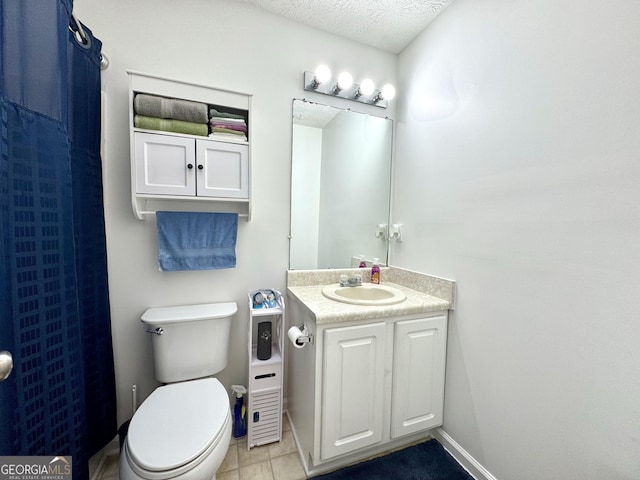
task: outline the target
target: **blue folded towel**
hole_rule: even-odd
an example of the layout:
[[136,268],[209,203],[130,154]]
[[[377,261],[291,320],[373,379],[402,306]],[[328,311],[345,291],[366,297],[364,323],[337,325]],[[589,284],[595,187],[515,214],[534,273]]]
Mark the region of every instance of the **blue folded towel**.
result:
[[235,268],[236,264],[236,255],[235,248],[237,237],[238,215],[233,213],[170,212],[158,211],[156,215],[159,250],[158,260],[160,271],[201,270]]

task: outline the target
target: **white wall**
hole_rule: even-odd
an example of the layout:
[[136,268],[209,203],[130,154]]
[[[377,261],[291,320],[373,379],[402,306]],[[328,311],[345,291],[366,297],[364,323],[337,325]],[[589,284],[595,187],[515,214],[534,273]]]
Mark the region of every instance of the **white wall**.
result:
[[[118,394],[118,418],[120,423],[131,416],[130,386],[137,383],[140,401],[154,389],[150,345],[139,319],[146,307],[235,300],[240,307],[232,329],[231,357],[227,369],[218,376],[224,384],[246,383],[246,353],[247,291],[268,286],[284,290],[289,258],[288,252],[292,99],[304,97],[326,103],[325,98],[304,92],[302,86],[303,70],[313,70],[318,63],[326,63],[336,71],[348,68],[357,79],[368,75],[381,82],[395,82],[396,56],[380,52],[353,42],[287,21],[230,0],[108,0],[76,0],[74,9],[79,17],[104,42],[103,50],[112,64],[101,76],[106,97],[104,131],[104,186],[112,323]],[[239,225],[236,269],[192,272],[159,272],[157,266],[157,242],[154,221],[142,222],[134,219],[130,204],[130,195],[127,69],[169,77],[253,94],[253,220],[249,223],[241,221]]]
[[387,119],[355,114],[349,111],[341,111],[323,129],[320,215],[319,268],[338,268],[350,265],[352,257],[362,255],[367,259],[379,258],[386,265],[387,242],[374,236],[376,225],[386,223],[389,216],[389,185],[390,181],[392,125]]
[[291,232],[292,238],[290,244],[290,268],[295,269],[318,269],[318,244],[320,205],[320,193],[322,154],[322,129],[308,126],[294,124],[292,130],[292,157],[300,161],[292,162],[292,177],[297,180],[291,184],[292,193],[291,199],[304,199],[304,201],[291,201]]
[[640,479],[640,103],[640,1],[624,0],[608,7],[575,0],[553,1],[457,0],[399,57],[399,98],[393,219],[405,225],[405,241],[392,247],[391,264],[455,279],[458,283],[458,303],[450,322],[444,429],[499,480]]

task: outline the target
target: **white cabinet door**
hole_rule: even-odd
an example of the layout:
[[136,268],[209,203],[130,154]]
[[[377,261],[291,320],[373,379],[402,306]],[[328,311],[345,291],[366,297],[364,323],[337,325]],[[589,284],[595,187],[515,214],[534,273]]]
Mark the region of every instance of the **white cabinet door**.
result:
[[442,425],[444,392],[444,378],[446,354],[447,316],[442,316],[397,322],[394,327],[394,356],[391,423],[391,436],[394,438]]
[[384,322],[348,327],[327,329],[324,333],[321,448],[321,459],[326,459],[371,445],[381,441],[383,421],[384,368],[386,326]]
[[195,170],[195,149],[194,140],[190,138],[151,134],[139,132],[135,132],[135,157],[136,179],[136,192],[146,194],[173,195],[181,195],[192,196],[196,193]]
[[197,184],[198,196],[234,198],[249,198],[248,145],[197,139],[197,157],[198,161]]

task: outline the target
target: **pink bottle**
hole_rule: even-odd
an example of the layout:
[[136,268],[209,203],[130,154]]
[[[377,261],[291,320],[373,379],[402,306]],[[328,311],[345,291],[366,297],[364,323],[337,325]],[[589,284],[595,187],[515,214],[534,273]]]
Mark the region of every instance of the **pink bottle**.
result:
[[371,271],[371,283],[378,284],[380,284],[381,280],[380,270],[379,263],[379,259],[374,257],[373,261],[373,265]]

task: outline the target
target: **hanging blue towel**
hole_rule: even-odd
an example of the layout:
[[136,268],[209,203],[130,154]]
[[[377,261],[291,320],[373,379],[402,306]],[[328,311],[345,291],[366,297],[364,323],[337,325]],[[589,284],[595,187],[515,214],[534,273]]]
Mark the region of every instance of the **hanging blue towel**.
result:
[[161,271],[201,270],[235,268],[236,264],[236,255],[235,248],[237,237],[238,215],[234,213],[168,212],[158,211],[156,215],[159,250],[158,262]]

